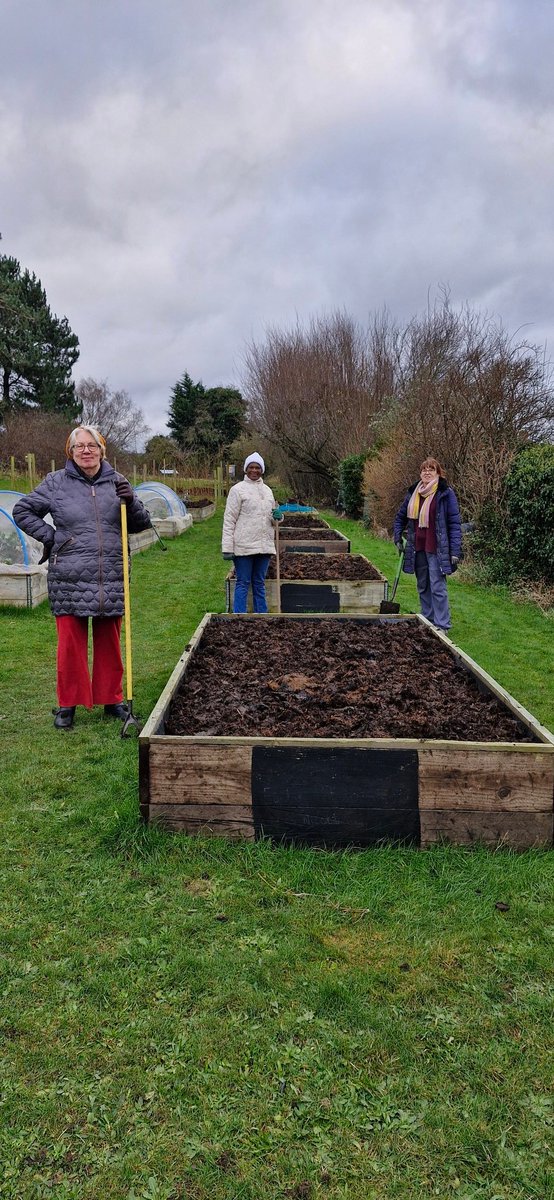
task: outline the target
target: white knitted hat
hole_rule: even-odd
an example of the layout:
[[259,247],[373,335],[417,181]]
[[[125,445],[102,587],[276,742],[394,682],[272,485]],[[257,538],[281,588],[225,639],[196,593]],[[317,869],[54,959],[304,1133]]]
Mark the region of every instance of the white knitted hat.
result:
[[263,458],[256,452],[255,452],[245,458],[243,471],[244,470],[245,473],[248,466],[253,463],[259,464],[263,473],[265,470],[265,464]]

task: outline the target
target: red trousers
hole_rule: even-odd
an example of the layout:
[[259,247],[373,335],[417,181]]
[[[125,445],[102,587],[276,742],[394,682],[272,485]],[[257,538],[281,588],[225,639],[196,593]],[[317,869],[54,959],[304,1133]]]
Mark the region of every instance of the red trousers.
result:
[[60,707],[72,707],[80,705],[90,708],[94,705],[114,704],[122,701],[123,664],[120,645],[121,617],[92,618],[93,661],[91,678],[88,661],[88,618],[69,616],[56,617],[58,638],[57,657],[57,687],[58,703]]

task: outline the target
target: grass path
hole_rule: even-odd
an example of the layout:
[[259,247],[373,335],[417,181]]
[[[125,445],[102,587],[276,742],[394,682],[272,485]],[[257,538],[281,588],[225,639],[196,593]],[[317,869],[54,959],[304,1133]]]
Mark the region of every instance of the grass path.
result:
[[[552,1023],[553,855],[442,848],[428,852],[388,849],[355,853],[329,853],[172,836],[142,828],[137,821],[137,742],[120,740],[118,723],[80,710],[74,732],[53,731],[55,627],[45,605],[33,612],[0,610],[1,847],[0,1196],[21,1200],[274,1200],[324,1197],[333,1200],[546,1200],[552,1194]],[[226,566],[219,556],[220,516],[132,560],[135,707],[149,713],[190,635],[206,610],[223,611]],[[553,625],[529,606],[454,580],[451,587],[455,639],[546,724],[554,725],[551,673],[543,669]],[[391,577],[396,552],[352,523],[340,522],[354,543]],[[415,609],[414,585],[403,579],[400,599]]]

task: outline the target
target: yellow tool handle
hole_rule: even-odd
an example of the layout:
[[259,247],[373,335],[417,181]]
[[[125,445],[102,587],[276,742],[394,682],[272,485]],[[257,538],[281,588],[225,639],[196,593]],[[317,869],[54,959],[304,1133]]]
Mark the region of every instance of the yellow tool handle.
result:
[[126,504],[121,501],[121,528],[123,563],[124,611],[125,633],[125,666],[126,688],[126,700],[132,701],[133,688],[132,669],[131,617],[130,610],[130,585]]

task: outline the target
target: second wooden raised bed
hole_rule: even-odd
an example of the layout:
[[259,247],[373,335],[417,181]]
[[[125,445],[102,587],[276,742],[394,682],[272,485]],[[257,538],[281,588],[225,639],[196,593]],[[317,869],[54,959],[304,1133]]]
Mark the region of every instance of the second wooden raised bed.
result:
[[[320,613],[333,612],[356,613],[378,611],[381,601],[386,600],[388,595],[388,580],[362,555],[307,555],[296,553],[280,555],[280,585],[276,579],[275,563],[272,559],[265,587],[269,612],[294,613],[309,612]],[[232,613],[236,579],[232,570],[226,578],[226,611]]]

